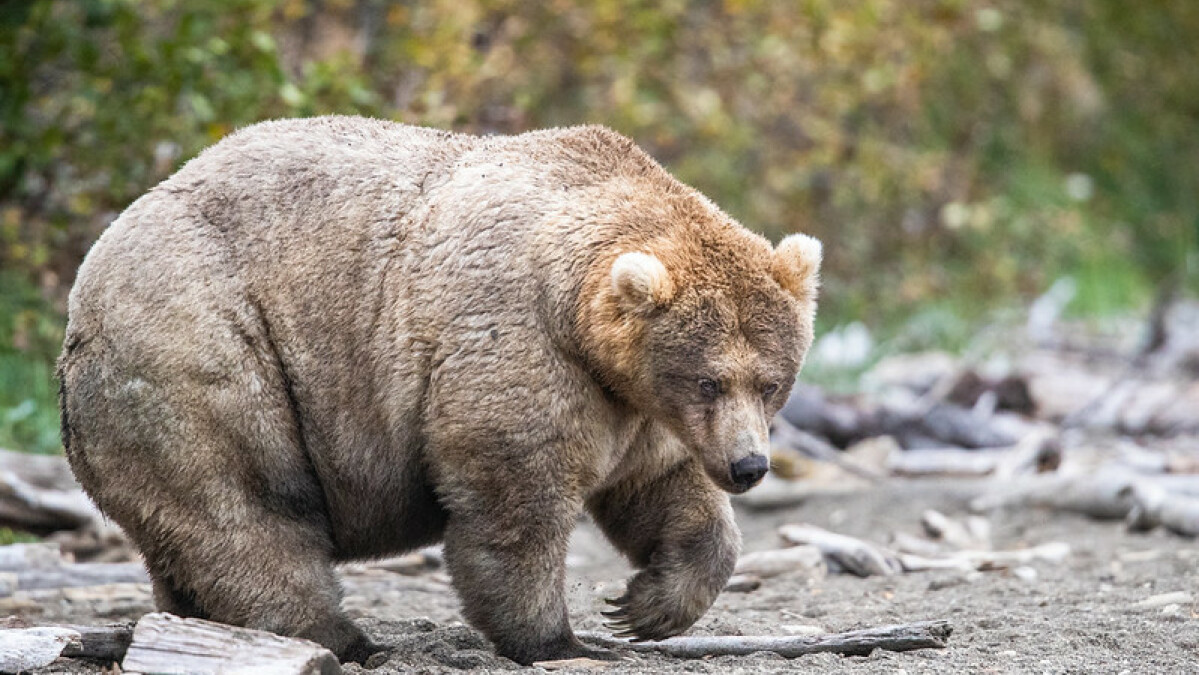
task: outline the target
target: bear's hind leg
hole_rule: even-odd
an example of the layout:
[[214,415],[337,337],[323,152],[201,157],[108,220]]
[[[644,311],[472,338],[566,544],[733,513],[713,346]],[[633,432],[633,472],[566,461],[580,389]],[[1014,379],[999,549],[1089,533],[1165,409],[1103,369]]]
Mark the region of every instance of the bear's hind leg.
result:
[[566,502],[551,495],[517,494],[516,482],[506,483],[512,491],[506,494],[497,489],[485,494],[456,492],[445,536],[445,558],[467,619],[494,643],[498,653],[526,666],[537,661],[585,657],[605,659],[616,658],[611,652],[584,646],[574,635],[569,624],[565,594],[565,552],[577,515]]
[[[225,489],[219,500],[206,501],[197,490],[185,508],[176,501],[172,516],[173,527],[151,521],[134,530],[154,582],[155,596],[161,610],[312,640],[332,650],[341,660],[362,662],[380,649],[340,611],[341,588],[332,565],[328,537],[318,526],[282,516],[236,492]],[[207,494],[222,494],[215,486]]]

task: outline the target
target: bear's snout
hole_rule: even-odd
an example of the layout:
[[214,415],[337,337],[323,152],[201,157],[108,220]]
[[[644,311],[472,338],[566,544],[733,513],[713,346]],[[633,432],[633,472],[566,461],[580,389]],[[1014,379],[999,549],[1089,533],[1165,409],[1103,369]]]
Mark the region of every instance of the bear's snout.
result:
[[733,483],[743,490],[747,490],[756,484],[764,477],[768,470],[769,464],[768,458],[761,454],[752,454],[730,464],[730,475]]

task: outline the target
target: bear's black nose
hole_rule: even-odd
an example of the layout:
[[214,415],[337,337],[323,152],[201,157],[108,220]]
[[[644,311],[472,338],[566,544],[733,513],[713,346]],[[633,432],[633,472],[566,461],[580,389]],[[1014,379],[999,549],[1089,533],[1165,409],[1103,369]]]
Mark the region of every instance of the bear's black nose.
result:
[[754,454],[730,464],[730,471],[732,480],[736,485],[747,488],[757,483],[768,472],[769,462],[766,456],[759,454]]

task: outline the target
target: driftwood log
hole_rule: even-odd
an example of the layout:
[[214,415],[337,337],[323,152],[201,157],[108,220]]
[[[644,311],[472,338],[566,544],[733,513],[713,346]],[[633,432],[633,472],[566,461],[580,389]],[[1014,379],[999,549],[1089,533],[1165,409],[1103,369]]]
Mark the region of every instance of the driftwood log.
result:
[[0,472],[10,472],[26,483],[40,489],[63,491],[77,490],[79,487],[65,458],[59,455],[42,455],[26,453],[0,448]]
[[823,578],[828,570],[821,550],[814,546],[795,546],[787,548],[743,554],[739,559],[733,573],[737,575],[751,575],[759,579],[763,579],[796,572],[801,572],[810,578]]
[[63,627],[36,627],[17,629],[0,629],[0,673],[17,673],[47,666],[61,655],[69,645],[81,646],[79,632]]
[[37,543],[33,544],[16,544],[0,547],[0,597],[11,596],[19,591],[98,586],[127,583],[149,583],[149,578],[141,563],[71,563],[61,552],[59,545],[54,543]]
[[885,400],[869,404],[851,404],[831,401],[816,387],[800,385],[795,388],[778,416],[798,429],[826,438],[835,446],[842,448],[869,437],[887,435],[895,437],[904,448],[949,446],[965,448],[1003,447],[1014,445],[1020,437],[1007,425],[1001,424],[999,416],[950,403],[918,400]]
[[831,571],[844,571],[863,577],[874,575],[887,576],[901,572],[903,568],[895,553],[887,549],[856,538],[831,532],[815,526],[804,524],[782,525],[778,530],[780,537],[789,544],[814,546],[821,551]]
[[953,629],[948,621],[928,621],[910,624],[896,625],[811,637],[798,636],[786,637],[764,636],[698,636],[678,637],[660,641],[635,643],[598,633],[581,632],[579,638],[597,645],[645,653],[658,653],[673,657],[695,659],[716,656],[740,656],[763,651],[773,652],[787,658],[793,658],[809,654],[829,652],[849,656],[867,656],[875,650],[900,651],[945,647]]
[[776,417],[772,424],[771,435],[771,444],[797,451],[810,458],[831,463],[852,474],[873,482],[881,481],[884,477],[869,467],[862,466],[847,458],[843,452],[823,438],[803,430],[793,425],[780,415]]
[[1100,471],[1093,474],[1061,476],[1055,475],[1028,476],[1017,482],[1002,482],[970,502],[970,510],[977,512],[1010,507],[1042,507],[1079,513],[1099,519],[1116,520],[1127,518],[1134,507],[1136,494],[1153,495],[1154,510],[1168,503],[1178,503],[1184,513],[1190,510],[1188,504],[1199,497],[1199,476],[1191,474],[1144,475],[1121,469]]
[[[31,569],[14,572],[0,572],[0,596],[9,595],[17,591],[79,587],[87,587],[126,583],[149,583],[150,579],[141,563],[80,563],[64,565],[56,568],[40,569]],[[8,593],[3,592],[6,584],[1,580],[15,580],[15,584]]]
[[892,475],[915,477],[920,476],[1009,477],[1034,473],[1054,472],[1062,462],[1062,446],[1056,435],[1038,431],[1029,434],[1013,446],[1001,448],[986,448],[970,450],[959,448],[924,448],[891,452],[887,458],[887,468]]
[[1176,534],[1193,537],[1199,536],[1199,498],[1171,493],[1160,485],[1145,481],[1137,481],[1126,487],[1120,496],[1129,498],[1131,505],[1126,521],[1131,531],[1149,531],[1160,525]]
[[310,641],[283,637],[268,632],[235,627],[197,619],[184,619],[165,613],[153,613],[145,616],[137,624],[122,666],[125,672],[170,673],[234,672],[279,675],[336,674],[342,671],[332,652]]

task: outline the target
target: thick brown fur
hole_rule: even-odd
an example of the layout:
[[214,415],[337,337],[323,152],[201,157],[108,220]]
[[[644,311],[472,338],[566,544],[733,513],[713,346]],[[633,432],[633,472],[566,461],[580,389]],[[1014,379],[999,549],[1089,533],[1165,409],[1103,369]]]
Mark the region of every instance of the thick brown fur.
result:
[[522,663],[591,653],[571,634],[564,597],[564,554],[578,514],[586,510],[639,569],[614,614],[619,626],[644,639],[683,632],[707,609],[731,573],[740,546],[726,492],[749,488],[730,479],[729,463],[765,450],[767,420],[782,404],[811,341],[819,245],[805,238],[785,256],[669,175],[627,139],[599,126],[552,130],[511,137],[477,138],[365,119],[332,117],[260,124],[240,131],[205,152],[135,203],[106,231],[85,260],[70,298],[70,319],[59,367],[64,443],[78,479],[100,507],[127,531],[144,555],[161,609],[315,639],[347,659],[362,660],[377,648],[340,612],[335,562],[394,554],[440,540],[467,618],[494,642],[499,652]]

